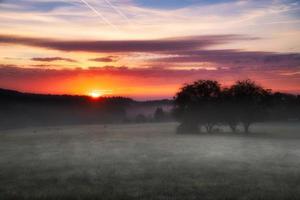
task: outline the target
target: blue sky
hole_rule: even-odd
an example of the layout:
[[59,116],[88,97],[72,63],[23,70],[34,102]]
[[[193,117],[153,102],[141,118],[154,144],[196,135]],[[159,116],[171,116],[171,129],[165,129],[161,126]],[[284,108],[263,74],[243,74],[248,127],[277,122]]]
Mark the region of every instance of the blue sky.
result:
[[[198,7],[212,5],[236,3],[241,3],[250,4],[255,7],[263,7],[274,4],[278,3],[285,4],[295,4],[295,7],[299,7],[300,0],[130,0],[126,1],[118,0],[108,0],[112,3],[118,5],[124,5],[130,2],[141,8],[149,8],[165,10],[171,10],[183,8],[188,7]],[[82,4],[82,0],[0,0],[0,11],[1,9],[1,5],[14,5],[19,8],[29,10],[50,11],[58,8],[65,7],[73,7],[77,5]],[[101,5],[105,6],[107,0],[86,0],[93,5]],[[219,12],[223,12],[223,10],[215,10],[216,14]],[[293,14],[300,14],[297,9]],[[236,12],[235,10],[231,10],[231,12]],[[6,7],[3,8],[7,9]]]
[[[163,9],[176,9],[194,5],[206,5],[213,4],[230,2],[234,2],[236,0],[134,0],[134,1],[138,6],[145,7]],[[23,0],[0,0],[0,3],[8,3],[18,5],[22,5],[27,8],[30,8],[45,11],[51,10],[62,6],[70,6],[73,4],[68,4],[68,1],[71,2],[77,2],[73,0],[62,0],[45,1]],[[101,2],[101,0],[100,1],[97,2]],[[79,0],[77,1],[80,2]]]

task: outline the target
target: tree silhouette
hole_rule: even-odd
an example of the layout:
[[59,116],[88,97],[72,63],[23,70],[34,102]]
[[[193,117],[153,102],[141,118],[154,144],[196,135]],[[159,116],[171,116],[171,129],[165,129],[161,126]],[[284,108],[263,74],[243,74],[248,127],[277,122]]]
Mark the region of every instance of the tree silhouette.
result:
[[272,107],[272,113],[273,115],[271,117],[272,120],[286,120],[284,119],[291,120],[300,119],[300,96],[297,96],[292,94],[288,94],[277,92],[272,95],[271,105]]
[[245,80],[243,81],[237,81],[229,90],[229,94],[231,95],[230,100],[235,106],[234,112],[231,114],[235,117],[238,118],[240,122],[241,122],[245,132],[248,133],[251,125],[256,122],[263,120],[266,115],[267,108],[269,103],[270,91],[266,90],[254,82],[250,80]]
[[230,128],[232,132],[236,132],[237,131],[237,127],[239,123],[238,110],[239,112],[237,105],[236,107],[236,103],[234,95],[233,90],[228,88],[226,88],[222,91],[220,111],[221,118],[221,122],[224,124],[227,124]]
[[221,89],[220,85],[217,81],[207,80],[200,80],[189,85],[185,85],[176,95],[174,99],[175,105],[175,109],[174,111],[176,119],[180,121],[181,123],[178,130],[180,132],[198,132],[200,127],[203,125],[206,128],[207,132],[212,132],[214,126],[219,120],[218,107],[220,102]]
[[[231,128],[232,132],[236,132],[239,124],[243,125],[244,131],[248,133],[251,125],[256,122],[264,120],[268,115],[271,100],[274,98],[270,91],[263,88],[250,80],[237,81],[236,83],[229,88],[221,89],[220,85],[217,81],[205,80],[200,80],[185,86],[178,92],[174,98],[175,105],[174,114],[177,120],[181,123],[178,129],[179,132],[198,132],[200,127],[204,127],[208,133],[213,131],[214,126],[220,123],[227,124]],[[297,97],[293,98],[289,98],[289,102],[293,99],[297,99]],[[288,113],[291,116],[295,116],[294,114]]]
[[164,121],[166,116],[164,110],[163,109],[159,107],[159,108],[156,109],[154,115],[154,119],[156,122],[160,122]]

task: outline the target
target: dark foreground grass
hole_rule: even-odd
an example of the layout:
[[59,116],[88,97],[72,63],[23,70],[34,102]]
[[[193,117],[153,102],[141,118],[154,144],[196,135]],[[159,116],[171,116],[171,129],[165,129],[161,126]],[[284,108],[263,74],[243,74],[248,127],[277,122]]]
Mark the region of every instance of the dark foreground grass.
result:
[[300,125],[259,125],[254,129],[257,133],[248,136],[240,134],[196,135],[175,135],[176,124],[143,124],[145,125],[101,126],[87,126],[27,129],[3,132],[0,136],[0,199],[102,199],[106,200],[115,199],[176,199],[180,200],[191,199],[251,199],[255,200],[262,199],[278,200],[285,199],[300,199]]

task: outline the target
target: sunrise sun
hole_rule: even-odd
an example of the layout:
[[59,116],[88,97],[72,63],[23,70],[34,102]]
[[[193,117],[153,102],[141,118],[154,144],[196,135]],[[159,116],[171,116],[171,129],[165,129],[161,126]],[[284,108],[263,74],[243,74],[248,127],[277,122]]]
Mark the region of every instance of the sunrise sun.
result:
[[100,97],[110,95],[112,94],[112,90],[91,90],[87,95],[91,97],[92,98],[96,99]]
[[93,98],[98,98],[102,96],[104,94],[100,91],[91,91],[88,95]]

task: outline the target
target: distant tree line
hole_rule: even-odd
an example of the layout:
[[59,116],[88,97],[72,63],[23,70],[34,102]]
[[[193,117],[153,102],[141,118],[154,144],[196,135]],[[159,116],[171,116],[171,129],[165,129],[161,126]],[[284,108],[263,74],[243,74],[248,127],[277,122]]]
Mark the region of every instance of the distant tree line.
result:
[[163,108],[159,107],[157,107],[152,115],[148,116],[147,116],[144,114],[140,113],[137,115],[136,116],[133,122],[136,123],[156,123],[167,122],[174,121],[171,113],[170,112],[166,112]]
[[[46,95],[23,93],[15,91],[0,89],[0,129],[11,128],[15,128],[27,126],[43,126],[75,124],[118,123],[132,123],[165,122],[177,120],[180,124],[177,132],[186,133],[200,132],[203,128],[208,132],[212,132],[216,130],[216,125],[228,125],[234,133],[240,126],[248,133],[252,124],[261,121],[282,121],[290,120],[299,121],[300,117],[300,96],[275,92],[275,93],[262,87],[250,80],[239,81],[229,87],[222,87],[217,81],[207,80],[200,80],[193,83],[183,86],[173,99],[173,101],[165,100],[138,102],[128,98],[120,97],[116,97],[93,99],[86,96],[56,95]],[[134,115],[128,116],[128,111],[141,111]],[[150,108],[152,113],[144,112]],[[174,109],[170,112],[172,105],[174,105]]]
[[243,127],[244,132],[248,133],[252,124],[258,122],[269,120],[299,120],[300,116],[300,96],[289,94],[280,93],[278,92],[274,93],[270,90],[266,89],[250,80],[237,81],[236,83],[229,87],[222,87],[217,81],[209,80],[200,80],[190,84],[188,84],[181,88],[174,98],[175,107],[173,112],[175,119],[179,121],[181,125],[177,128],[179,133],[199,133],[203,127],[209,133],[214,132],[214,127],[220,124],[227,125],[231,128],[232,132],[236,132],[239,125]]
[[126,108],[131,104],[135,102],[132,99],[120,97],[100,98],[96,100],[86,96],[56,95],[45,95],[24,93],[8,90],[0,89],[0,129],[24,127],[27,126],[44,126],[55,125],[82,124],[105,123],[121,123],[126,117]]
[[[171,114],[163,110],[160,106],[164,106],[168,105],[171,107],[173,102],[170,100],[162,100],[139,102],[129,98],[119,97],[101,97],[97,99],[93,99],[87,96],[61,95],[49,95],[25,93],[0,88],[0,129],[15,128],[19,128],[29,126],[43,126],[62,125],[85,124],[137,123],[163,122],[172,120]],[[129,116],[128,112],[140,109],[141,108],[157,108],[151,115],[142,112],[134,116]]]

